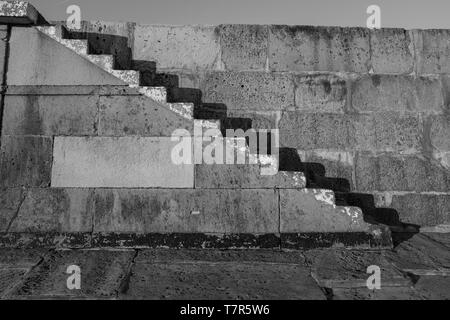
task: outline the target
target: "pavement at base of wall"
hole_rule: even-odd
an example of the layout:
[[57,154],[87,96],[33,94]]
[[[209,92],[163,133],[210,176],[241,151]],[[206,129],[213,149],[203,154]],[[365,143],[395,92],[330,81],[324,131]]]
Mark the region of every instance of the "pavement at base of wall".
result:
[[[270,300],[286,299],[305,300],[352,300],[367,299],[372,300],[399,299],[403,300],[450,299],[450,233],[419,233],[403,241],[391,250],[354,250],[338,248],[317,249],[304,251],[254,250],[220,250],[124,249],[78,250],[0,249],[0,298],[5,299],[139,299],[171,300],[210,299],[226,300],[231,299]],[[376,286],[379,279],[380,289],[366,287],[368,283]]]

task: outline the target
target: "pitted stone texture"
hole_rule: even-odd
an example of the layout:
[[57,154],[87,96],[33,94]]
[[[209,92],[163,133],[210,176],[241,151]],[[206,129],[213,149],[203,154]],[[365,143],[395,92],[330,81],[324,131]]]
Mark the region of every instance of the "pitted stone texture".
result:
[[228,109],[263,111],[280,111],[294,106],[294,84],[290,75],[282,74],[272,74],[260,72],[211,72],[206,74],[202,80],[201,89],[203,93],[203,101],[210,103],[218,103],[225,104]]
[[430,130],[430,135],[431,143],[432,147],[440,151],[450,151],[450,115],[445,115],[439,116],[431,116],[425,120],[425,128]]
[[401,221],[407,223],[411,223],[419,225],[423,227],[430,226],[435,226],[441,224],[450,224],[450,194],[429,194],[412,193],[408,194],[391,195],[391,201],[388,202],[388,206],[398,211]]
[[304,188],[306,185],[306,178],[302,172],[292,172],[280,171],[274,175],[261,175],[261,165],[241,164],[208,165],[204,164],[195,166],[195,187],[198,188],[267,188]]
[[137,233],[191,233],[195,232],[206,233],[278,233],[278,197],[274,190],[219,190],[215,189],[201,190],[188,189],[184,190],[150,189],[144,190],[128,189],[96,190],[95,204],[94,232]]
[[[121,297],[127,299],[255,299],[310,299],[321,300],[325,298],[321,290],[310,276],[308,268],[303,264],[302,259],[290,253],[281,253],[266,251],[260,252],[242,251],[237,253],[228,251],[220,254],[216,251],[203,251],[197,254],[193,254],[184,250],[178,251],[157,251],[149,255],[144,251],[138,255],[136,263],[133,267],[128,289]],[[180,261],[179,256],[187,258]]]
[[334,192],[327,190],[312,189],[292,190],[280,190],[280,202],[281,232],[289,233],[310,232],[363,232],[372,233],[377,236],[381,236],[380,231],[377,227],[369,224],[364,221],[361,209],[354,207],[340,207],[335,205]]
[[19,95],[17,96],[6,96],[5,101],[3,121],[3,135],[45,135],[49,136],[56,135],[96,135],[98,97],[94,95],[89,96],[71,95]]
[[273,71],[331,71],[368,72],[370,54],[369,35],[369,30],[362,28],[315,27],[307,26],[282,26],[270,25],[269,52],[269,68]]
[[[75,299],[91,299],[95,298],[108,299],[115,299],[123,281],[127,275],[128,269],[134,255],[134,251],[98,251],[58,251],[45,258],[43,262],[28,275],[25,280],[10,296],[15,299],[50,299],[55,298],[66,299],[70,298]],[[81,273],[81,290],[70,290],[67,286],[67,280],[70,274],[67,274],[68,267],[73,265],[80,267]]]
[[443,113],[445,109],[444,97],[440,80],[436,76],[421,77],[390,75],[371,75],[360,77],[353,81],[351,93],[352,95],[352,106],[355,111],[364,113],[369,112],[381,112],[385,111],[406,112]]
[[386,301],[395,300],[423,300],[423,295],[418,292],[412,286],[392,287],[383,287],[382,285],[381,289],[370,290],[367,288],[349,288],[351,289],[342,288],[332,289],[332,295],[331,300],[382,300]]
[[181,117],[168,109],[161,106],[151,99],[144,96],[136,96],[130,95],[128,96],[112,95],[110,96],[104,96],[100,97],[99,108],[99,127],[98,129],[99,135],[112,136],[128,136],[132,135],[160,137],[168,137],[172,136],[173,132],[178,129],[184,129],[190,132],[193,130],[193,122]]
[[24,198],[24,194],[22,189],[16,188],[11,189],[0,189],[0,232],[6,232],[11,222],[16,216],[22,202]]
[[0,23],[5,24],[19,24],[30,25],[35,24],[39,22],[44,22],[38,11],[30,3],[23,1],[0,1]]
[[0,159],[0,185],[7,187],[23,186],[40,187],[46,187],[50,185],[51,170],[52,162],[52,138],[48,137],[26,136],[7,136],[5,135],[1,137],[2,141]]
[[30,189],[26,192],[26,196],[18,211],[17,217],[12,222],[9,232],[27,232],[31,233],[58,232],[62,233],[67,232],[77,233],[80,232],[88,232],[92,230],[92,219],[93,215],[92,208],[93,203],[92,195],[92,191],[85,189],[63,189],[47,188],[45,189]]
[[418,59],[418,73],[422,74],[443,73],[450,73],[450,58],[449,60],[450,52],[450,30],[441,30],[435,29],[433,30],[419,30],[415,31],[416,43],[415,41],[416,52]]
[[384,28],[379,30],[373,30],[370,32],[371,54],[371,63],[374,73],[379,74],[408,74],[413,72],[414,68],[414,63],[413,40],[410,32],[403,29]]
[[220,36],[218,28],[213,26],[178,26],[136,25],[135,30],[135,37],[133,55],[134,60],[156,61],[159,70],[166,69],[177,69],[196,70],[215,69],[220,57]]
[[313,250],[304,252],[307,262],[311,267],[313,276],[318,282],[320,286],[328,288],[367,288],[367,279],[371,275],[367,273],[368,266],[378,266],[381,271],[381,281],[382,287],[410,286],[413,283],[398,270],[385,257],[382,251],[347,250],[345,249],[326,249],[324,250]]
[[[194,166],[190,164],[176,164],[172,160],[172,153],[174,148],[179,142],[163,137],[55,137],[52,173],[52,187],[127,187],[131,188],[152,187],[187,188],[194,186]],[[191,149],[190,162],[193,163]]]
[[124,85],[125,83],[99,67],[95,66],[91,62],[70,49],[41,32],[33,28],[23,28],[13,27],[10,42],[10,54],[8,72],[8,85]]
[[346,110],[347,98],[347,84],[346,80],[334,75],[301,75],[293,77],[296,85],[295,96],[296,109],[300,111],[313,112],[332,112],[341,113]]
[[450,276],[421,276],[418,280],[414,287],[414,288],[424,299],[429,300],[450,300],[450,290],[449,292],[450,284]]
[[357,187],[357,190],[364,191],[413,191],[417,192],[424,191],[436,191],[445,192],[449,190],[450,186],[450,172],[438,163],[424,157],[420,154],[412,155],[400,155],[396,153],[383,153],[378,155],[370,153],[358,153],[356,159],[355,175]]
[[235,70],[239,71],[250,70],[265,70],[268,54],[268,26],[258,25],[220,25],[221,58],[226,70]]

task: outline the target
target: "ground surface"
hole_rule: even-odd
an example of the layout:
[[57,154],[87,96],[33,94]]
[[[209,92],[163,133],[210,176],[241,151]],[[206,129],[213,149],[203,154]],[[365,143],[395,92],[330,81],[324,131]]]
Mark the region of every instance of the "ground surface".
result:
[[[144,249],[130,250],[36,250],[0,249],[0,298],[6,299],[295,299],[450,299],[450,234],[417,234],[411,238],[404,241],[393,250],[372,250],[322,249],[303,251],[250,250],[244,251]],[[365,284],[369,275],[366,268],[372,265],[378,266],[381,271],[381,290],[369,290]],[[70,276],[66,271],[72,264],[81,268],[81,290],[68,290],[67,281]]]

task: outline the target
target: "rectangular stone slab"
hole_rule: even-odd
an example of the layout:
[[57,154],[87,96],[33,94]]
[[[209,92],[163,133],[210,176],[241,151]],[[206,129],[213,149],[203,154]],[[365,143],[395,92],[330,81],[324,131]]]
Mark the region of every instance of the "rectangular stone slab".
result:
[[99,187],[122,188],[145,188],[156,187],[179,188],[194,188],[194,166],[185,164],[176,165],[171,160],[172,149],[177,142],[172,142],[170,138],[154,137],[55,137],[51,187]]

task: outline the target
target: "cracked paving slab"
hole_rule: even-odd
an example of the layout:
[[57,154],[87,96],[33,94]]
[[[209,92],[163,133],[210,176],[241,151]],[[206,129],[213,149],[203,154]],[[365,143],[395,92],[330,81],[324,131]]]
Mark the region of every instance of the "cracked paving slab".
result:
[[[135,255],[135,250],[108,251],[104,250],[63,250],[59,251],[54,251],[43,259],[43,261],[28,274],[21,285],[9,296],[14,299],[115,299],[120,288],[122,281],[126,276],[133,258]],[[77,265],[81,271],[81,290],[70,290],[67,286],[67,279],[71,275],[67,273],[68,266]]]
[[139,253],[132,269],[128,290],[122,294],[123,299],[215,299],[219,300],[228,299],[253,299],[257,300],[266,299],[316,299],[321,300],[325,299],[325,295],[312,278],[301,254],[297,252],[280,252],[267,250],[247,251],[229,251],[205,250],[201,251],[173,250],[144,250]]

